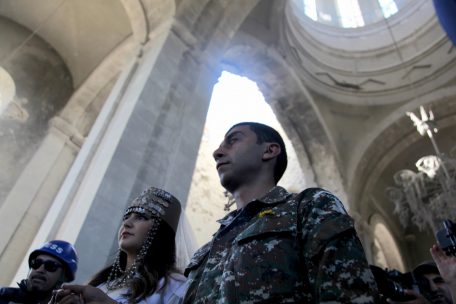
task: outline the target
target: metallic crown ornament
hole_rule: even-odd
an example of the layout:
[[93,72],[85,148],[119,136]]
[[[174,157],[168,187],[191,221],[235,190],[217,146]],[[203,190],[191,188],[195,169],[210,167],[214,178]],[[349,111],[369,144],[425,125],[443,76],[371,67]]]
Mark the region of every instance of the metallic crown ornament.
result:
[[435,125],[434,120],[434,116],[432,112],[427,113],[422,106],[420,107],[421,119],[413,113],[407,112],[407,114],[414,123],[420,135],[429,137],[435,150],[436,154],[423,157],[415,163],[418,173],[408,169],[401,170],[394,174],[394,180],[397,187],[387,187],[386,194],[389,200],[393,202],[395,206],[394,213],[398,214],[400,222],[403,227],[407,227],[411,221],[422,231],[430,227],[435,233],[439,228],[439,223],[446,219],[456,219],[456,169],[455,148],[453,148],[449,156],[441,153],[433,136],[438,130]]

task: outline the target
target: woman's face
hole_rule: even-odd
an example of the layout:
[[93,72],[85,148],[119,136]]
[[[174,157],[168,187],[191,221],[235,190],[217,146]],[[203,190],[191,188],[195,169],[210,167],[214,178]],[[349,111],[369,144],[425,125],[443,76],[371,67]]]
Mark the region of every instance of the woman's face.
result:
[[152,225],[154,220],[150,219],[143,215],[139,213],[132,212],[124,216],[122,224],[119,230],[118,237],[118,241],[120,249],[128,254],[136,254],[140,249]]

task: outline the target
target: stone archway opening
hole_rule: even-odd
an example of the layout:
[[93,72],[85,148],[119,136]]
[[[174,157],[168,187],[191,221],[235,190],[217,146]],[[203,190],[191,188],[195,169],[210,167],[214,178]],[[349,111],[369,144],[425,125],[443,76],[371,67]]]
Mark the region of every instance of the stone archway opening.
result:
[[[228,202],[224,188],[220,185],[213,158],[212,153],[219,145],[228,129],[233,125],[239,122],[248,121],[259,122],[269,125],[279,131],[283,138],[287,149],[288,159],[288,167],[279,184],[288,190],[294,192],[302,190],[309,184],[297,158],[296,153],[290,140],[255,82],[246,77],[224,71],[214,87],[201,142],[186,207],[187,216],[194,231],[198,244],[201,245],[208,241],[219,225],[216,221],[221,218],[228,212],[224,205]],[[232,211],[236,206],[231,206]]]
[[396,241],[390,230],[384,220],[379,214],[374,214],[370,220],[371,228],[372,226],[373,238],[372,246],[373,260],[374,264],[378,266],[383,268],[396,269],[403,272],[405,271],[405,267],[403,259]]

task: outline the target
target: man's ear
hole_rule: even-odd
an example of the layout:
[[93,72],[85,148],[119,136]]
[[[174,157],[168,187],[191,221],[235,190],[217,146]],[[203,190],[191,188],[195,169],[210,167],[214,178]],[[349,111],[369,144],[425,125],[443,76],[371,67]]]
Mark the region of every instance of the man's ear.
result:
[[266,161],[274,158],[278,156],[281,152],[281,148],[279,144],[277,143],[265,143],[265,147],[262,159]]

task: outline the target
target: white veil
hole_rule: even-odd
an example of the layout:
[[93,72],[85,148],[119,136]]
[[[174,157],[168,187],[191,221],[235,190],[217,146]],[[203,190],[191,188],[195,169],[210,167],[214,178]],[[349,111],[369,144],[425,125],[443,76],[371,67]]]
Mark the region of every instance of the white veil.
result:
[[176,244],[176,265],[177,269],[183,273],[190,260],[195,252],[198,248],[197,242],[190,224],[186,215],[185,210],[182,210],[180,217],[179,223],[177,228],[175,240]]

